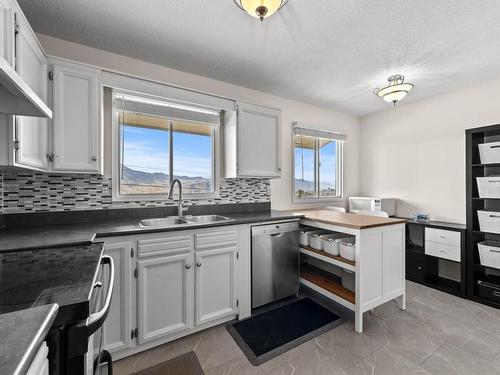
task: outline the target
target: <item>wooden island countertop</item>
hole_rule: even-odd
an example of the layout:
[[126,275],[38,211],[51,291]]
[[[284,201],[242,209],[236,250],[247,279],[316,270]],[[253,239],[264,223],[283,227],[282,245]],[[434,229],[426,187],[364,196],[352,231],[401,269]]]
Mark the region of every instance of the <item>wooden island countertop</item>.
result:
[[392,218],[388,218],[373,216],[356,214],[325,210],[296,210],[298,211],[293,211],[295,215],[300,215],[304,216],[304,219],[323,223],[357,229],[366,229],[385,226],[405,223],[406,219]]

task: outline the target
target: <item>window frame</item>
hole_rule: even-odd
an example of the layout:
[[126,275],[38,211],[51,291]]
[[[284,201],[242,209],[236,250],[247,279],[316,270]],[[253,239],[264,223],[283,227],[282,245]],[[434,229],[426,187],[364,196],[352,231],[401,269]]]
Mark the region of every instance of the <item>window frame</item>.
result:
[[[164,194],[124,194],[120,193],[120,181],[121,139],[119,117],[114,106],[115,97],[122,95],[131,95],[145,99],[162,100],[169,103],[167,99],[150,96],[146,94],[141,94],[124,91],[113,90],[111,94],[112,137],[112,202],[129,202],[146,201],[150,202],[165,201],[169,201],[168,196],[168,192]],[[221,128],[223,112],[221,110],[221,120],[219,125],[212,126],[212,174],[213,192],[207,193],[190,193],[183,191],[182,199],[191,200],[213,199],[220,197],[220,188],[221,142]],[[170,183],[172,181],[173,161],[172,137],[170,133],[169,140],[169,156],[168,158]],[[176,190],[174,193],[174,201],[178,196]],[[169,123],[169,131],[171,131],[172,123]],[[169,119],[169,121],[174,121],[177,119]]]
[[336,139],[330,139],[336,142],[336,190],[338,194],[335,196],[320,196],[320,186],[321,182],[320,175],[320,150],[319,146],[321,139],[328,139],[318,136],[308,136],[315,139],[314,160],[314,175],[315,179],[314,183],[315,187],[314,197],[308,197],[300,198],[296,196],[296,189],[295,184],[296,178],[295,171],[296,167],[295,146],[295,136],[300,135],[295,127],[292,132],[292,203],[297,204],[311,203],[334,202],[342,201],[344,199],[343,192],[343,145],[344,141]]

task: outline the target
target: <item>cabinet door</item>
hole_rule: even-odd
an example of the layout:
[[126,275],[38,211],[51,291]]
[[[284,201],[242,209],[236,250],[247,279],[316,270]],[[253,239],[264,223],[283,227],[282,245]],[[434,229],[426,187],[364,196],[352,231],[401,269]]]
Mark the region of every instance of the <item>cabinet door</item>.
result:
[[[131,252],[132,244],[129,240],[121,242],[105,244],[105,253],[113,258],[115,269],[115,279],[114,290],[109,314],[103,326],[104,347],[111,353],[113,353],[131,347],[131,331],[136,328],[131,326],[132,300],[132,280],[133,276]],[[108,275],[104,275],[104,280],[107,280]]]
[[196,257],[195,316],[196,314],[195,324],[199,325],[237,313],[236,305],[234,279],[234,275],[236,255],[236,247],[222,248],[197,252]]
[[193,325],[193,285],[192,254],[184,254],[167,256],[138,261],[138,343],[141,344],[162,338],[190,329]]
[[[47,62],[43,51],[36,37],[23,15],[17,12],[15,16],[17,25],[15,63],[17,72],[42,100],[47,101]],[[25,166],[38,169],[47,169],[48,165],[47,152],[48,154],[48,120],[44,118],[39,118],[23,116],[15,116],[15,127],[17,144],[16,149],[16,163]]]
[[238,108],[237,131],[237,172],[239,177],[278,177],[281,175],[280,152],[280,126],[281,111],[275,109],[257,106],[245,103],[239,103]]
[[53,69],[53,144],[54,160],[53,169],[57,171],[76,172],[102,172],[102,148],[100,143],[102,138],[102,127],[100,119],[99,103],[100,99],[100,71],[83,65],[55,61]]
[[0,56],[4,58],[11,66],[14,66],[14,40],[15,36],[14,31],[15,31],[14,20],[14,13],[12,8],[8,0],[0,0]]

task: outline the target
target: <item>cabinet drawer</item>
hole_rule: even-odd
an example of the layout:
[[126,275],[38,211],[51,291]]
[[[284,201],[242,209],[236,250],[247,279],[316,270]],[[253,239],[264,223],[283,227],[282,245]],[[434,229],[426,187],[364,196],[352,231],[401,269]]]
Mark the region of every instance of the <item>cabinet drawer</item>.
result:
[[437,257],[454,261],[459,262],[461,261],[461,255],[460,246],[453,246],[441,243],[426,241],[425,244],[425,254]]
[[437,229],[431,228],[425,228],[425,240],[438,243],[452,246],[456,246],[460,247],[460,232]]
[[223,246],[232,246],[236,245],[238,236],[238,232],[234,230],[225,230],[223,231],[216,231],[212,232],[202,233],[195,234],[195,249],[200,250]]
[[172,253],[179,252],[191,251],[193,249],[192,236],[190,235],[184,235],[176,236],[170,236],[161,238],[140,240],[138,242],[138,255],[148,256]]

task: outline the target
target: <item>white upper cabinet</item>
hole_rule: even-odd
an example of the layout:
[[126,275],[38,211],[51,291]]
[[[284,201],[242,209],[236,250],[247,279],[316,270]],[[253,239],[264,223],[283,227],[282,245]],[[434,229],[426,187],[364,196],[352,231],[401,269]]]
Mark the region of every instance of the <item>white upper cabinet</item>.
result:
[[100,111],[101,90],[100,83],[100,70],[84,65],[53,59],[53,68],[53,170],[67,172],[102,173],[103,163],[101,142],[102,138],[102,125]]
[[[21,77],[42,100],[46,103],[48,90],[47,81],[47,61],[43,50],[37,38],[20,9],[16,9],[15,14],[15,68]],[[15,116],[14,119],[16,145],[15,143],[16,155],[16,164],[36,169],[46,170],[48,166],[48,120],[44,118],[21,116]]]
[[4,58],[11,66],[14,66],[14,42],[15,34],[14,13],[10,1],[6,0],[0,0],[0,56]]
[[246,177],[277,178],[281,176],[281,140],[280,136],[281,126],[281,111],[277,109],[239,102],[237,106],[237,116],[228,112],[224,123],[225,159],[225,178]]

